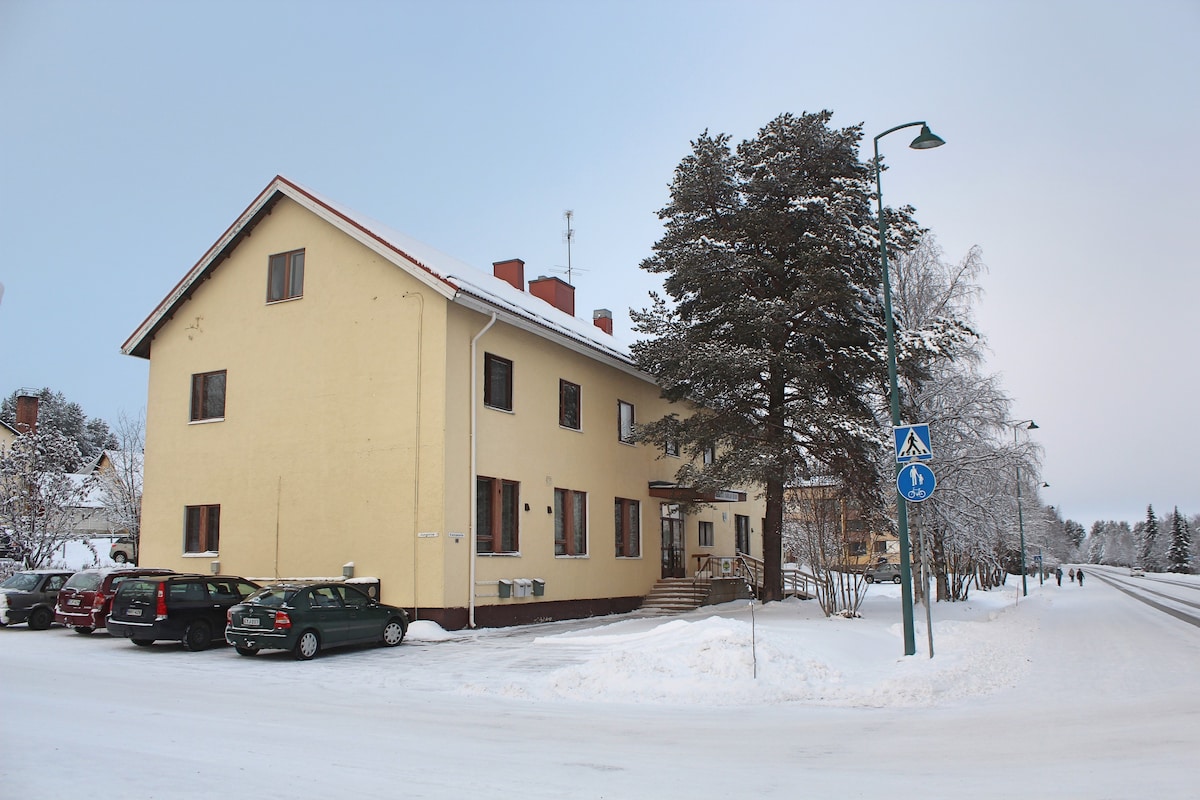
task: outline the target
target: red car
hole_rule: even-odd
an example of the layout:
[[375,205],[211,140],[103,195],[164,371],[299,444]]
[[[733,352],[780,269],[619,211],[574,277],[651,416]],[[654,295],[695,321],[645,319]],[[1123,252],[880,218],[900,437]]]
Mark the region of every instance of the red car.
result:
[[59,624],[71,627],[79,634],[89,634],[98,628],[103,629],[111,609],[112,599],[119,585],[128,578],[152,575],[173,574],[173,570],[168,569],[129,567],[89,569],[75,573],[67,582],[58,594],[53,620]]

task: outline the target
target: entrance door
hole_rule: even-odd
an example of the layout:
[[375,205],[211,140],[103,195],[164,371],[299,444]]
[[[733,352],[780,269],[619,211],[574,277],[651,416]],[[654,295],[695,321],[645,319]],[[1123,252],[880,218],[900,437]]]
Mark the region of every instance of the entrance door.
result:
[[682,516],[677,506],[669,504],[662,504],[661,530],[662,558],[661,578],[680,578],[685,577],[685,559]]

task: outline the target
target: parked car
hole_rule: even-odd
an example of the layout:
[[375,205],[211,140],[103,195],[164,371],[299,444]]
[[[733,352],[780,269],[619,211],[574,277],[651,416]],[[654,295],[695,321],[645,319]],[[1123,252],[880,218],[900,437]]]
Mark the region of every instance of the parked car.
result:
[[399,645],[406,634],[409,622],[407,614],[403,609],[378,602],[352,586],[337,582],[277,584],[262,590],[229,609],[225,638],[243,656],[254,656],[261,649],[289,649],[298,660],[312,659],[321,649],[346,645],[378,643],[391,647]]
[[72,575],[72,570],[46,569],[19,571],[0,583],[0,626],[13,625],[27,622],[30,629],[47,630],[54,621],[54,604],[59,591]]
[[1132,577],[1144,577],[1145,574],[1143,569],[1139,566],[1130,567],[1129,574]]
[[899,565],[890,563],[881,563],[867,569],[863,575],[867,583],[886,582],[891,582],[897,584],[901,584],[901,575]]
[[112,568],[87,569],[76,573],[67,581],[58,595],[54,611],[54,622],[71,627],[79,634],[90,634],[96,629],[103,629],[110,611],[113,596],[122,582],[130,578],[143,576],[173,574],[173,570],[155,568],[120,567]]
[[122,536],[115,540],[110,547],[109,556],[111,560],[118,564],[129,563],[137,564],[137,544],[131,536]]
[[187,650],[196,651],[206,649],[214,642],[222,642],[227,610],[261,588],[258,584],[236,576],[207,576],[195,574],[174,574],[131,578],[122,582],[113,598],[111,611],[105,624],[110,635],[128,637],[135,645],[146,646],[160,639],[181,641]]

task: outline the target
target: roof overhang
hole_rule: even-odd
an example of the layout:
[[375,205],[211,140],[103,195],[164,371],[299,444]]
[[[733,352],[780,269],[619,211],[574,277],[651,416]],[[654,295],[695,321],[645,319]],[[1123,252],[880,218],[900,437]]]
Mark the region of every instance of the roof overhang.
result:
[[691,487],[680,486],[679,484],[665,481],[649,481],[649,493],[651,497],[682,503],[717,503],[744,502],[747,498],[746,493],[727,489],[721,489],[713,491],[704,491]]

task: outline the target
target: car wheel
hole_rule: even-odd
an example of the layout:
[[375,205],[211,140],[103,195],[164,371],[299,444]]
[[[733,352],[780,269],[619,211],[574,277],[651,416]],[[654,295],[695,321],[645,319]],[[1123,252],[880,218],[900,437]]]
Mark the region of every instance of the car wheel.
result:
[[119,564],[123,564],[127,562],[127,557],[123,552],[119,552],[114,555],[112,559],[115,563]]
[[398,645],[402,642],[405,635],[405,630],[401,621],[397,619],[392,619],[384,626],[382,638],[384,646],[393,647]]
[[144,647],[150,646],[154,643],[153,639],[148,640],[144,639],[131,639],[132,643],[137,646]]
[[306,630],[299,637],[293,649],[293,655],[298,660],[309,660],[316,656],[320,649],[320,639],[316,631],[310,630]]
[[898,575],[893,578],[893,583],[898,584],[902,583],[901,582],[901,576]]
[[72,629],[78,634],[85,635],[89,635],[93,632],[94,628],[85,626],[79,626]]
[[53,613],[47,607],[40,607],[34,609],[30,614],[28,620],[28,628],[36,630],[45,630],[49,628],[53,621]]
[[193,652],[204,650],[208,648],[211,643],[211,629],[207,622],[201,621],[194,621],[186,627],[183,637],[183,643],[186,649]]
[[237,653],[242,656],[252,657],[257,655],[259,651],[258,648],[237,646],[236,649]]
[[873,576],[867,575],[865,578],[866,583],[871,584],[875,581],[874,580]]

